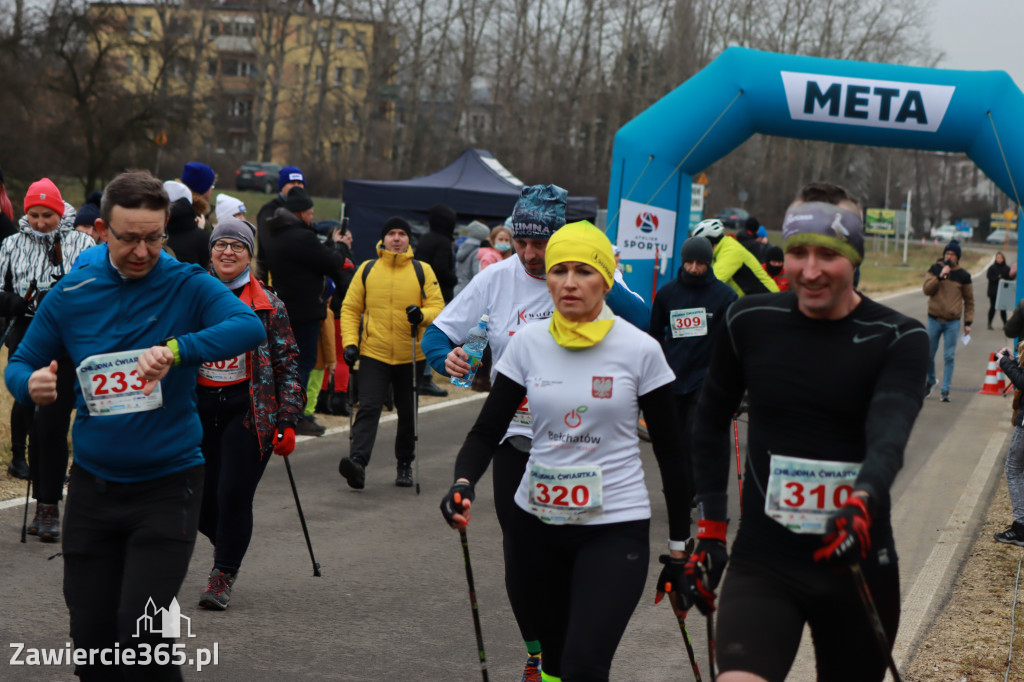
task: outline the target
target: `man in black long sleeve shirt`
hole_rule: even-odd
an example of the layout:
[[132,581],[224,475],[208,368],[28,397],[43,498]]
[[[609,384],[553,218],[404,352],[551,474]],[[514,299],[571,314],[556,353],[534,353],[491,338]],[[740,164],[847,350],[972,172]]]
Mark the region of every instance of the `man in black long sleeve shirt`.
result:
[[721,672],[748,672],[767,680],[783,680],[795,656],[804,624],[811,625],[821,680],[882,680],[888,662],[877,645],[847,566],[858,560],[878,605],[892,647],[899,619],[899,578],[891,527],[889,490],[902,464],[905,446],[922,403],[929,342],[922,324],[859,294],[853,287],[854,270],[863,256],[863,234],[858,205],[839,187],[817,184],[806,187],[787,213],[783,229],[791,292],[746,297],[729,308],[723,333],[718,335],[698,408],[693,455],[700,520],[699,543],[690,561],[690,589],[703,612],[714,610],[714,589],[725,565],[726,493],[729,482],[729,461],[717,447],[745,390],[749,395],[750,415],[742,521],[732,548],[730,575],[722,589],[717,642]]

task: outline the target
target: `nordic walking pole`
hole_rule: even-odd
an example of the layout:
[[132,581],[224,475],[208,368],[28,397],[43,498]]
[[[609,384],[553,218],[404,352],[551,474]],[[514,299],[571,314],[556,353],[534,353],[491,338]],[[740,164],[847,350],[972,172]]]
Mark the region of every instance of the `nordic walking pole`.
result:
[[418,392],[416,382],[417,378],[416,361],[416,353],[417,325],[411,324],[412,338],[412,388],[414,403],[413,423],[414,427],[414,456],[415,478],[415,489],[418,496],[420,493],[419,455],[416,451],[416,445],[418,441]]
[[738,425],[738,412],[733,418],[733,424],[736,460],[736,468],[739,491],[739,497],[741,508],[741,517],[742,515],[743,498],[742,495],[742,474],[740,456]]
[[[465,569],[468,586],[475,631],[480,661],[482,678],[483,682],[489,682],[480,618],[470,558],[467,536],[465,526],[458,527],[462,547]],[[456,492],[454,499],[455,505],[461,505],[462,500],[460,494]]]
[[[23,300],[27,303],[34,297],[37,287],[37,283],[35,279],[32,279]],[[8,336],[12,330],[15,324],[20,317],[16,317],[10,321],[5,330],[2,336],[0,336],[0,347],[4,344]]]
[[301,524],[307,546],[313,565],[314,573],[314,577],[322,577],[320,565],[315,559],[308,531],[291,468],[289,459],[286,455],[284,458],[287,472],[296,504]]
[[27,519],[31,490],[31,476],[27,483],[27,487],[24,511],[23,520],[23,526],[21,532],[21,543],[26,543],[27,529]]
[[714,680],[717,675],[715,660],[714,616],[712,611],[706,615],[707,629],[707,635],[709,658],[710,679]]
[[695,677],[696,682],[702,682],[702,678],[691,641],[685,624],[686,612],[680,612],[677,606],[677,602],[676,593],[671,591],[671,585],[666,585],[671,606],[677,618],[692,669]]
[[876,606],[859,564],[855,563],[850,566],[850,571],[856,585],[858,593],[875,635],[881,651],[887,659],[887,664],[892,674],[894,682],[903,682],[893,658],[886,633]]

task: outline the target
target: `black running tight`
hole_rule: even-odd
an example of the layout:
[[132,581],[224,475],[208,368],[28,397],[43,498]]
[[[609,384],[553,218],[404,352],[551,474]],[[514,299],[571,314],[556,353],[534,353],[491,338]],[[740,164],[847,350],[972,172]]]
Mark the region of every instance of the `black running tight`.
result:
[[567,682],[608,680],[613,656],[644,589],[649,559],[649,519],[598,525],[549,525],[517,507],[505,527],[507,547],[518,557],[529,557],[529,564],[522,564],[524,581],[543,651],[543,671]]

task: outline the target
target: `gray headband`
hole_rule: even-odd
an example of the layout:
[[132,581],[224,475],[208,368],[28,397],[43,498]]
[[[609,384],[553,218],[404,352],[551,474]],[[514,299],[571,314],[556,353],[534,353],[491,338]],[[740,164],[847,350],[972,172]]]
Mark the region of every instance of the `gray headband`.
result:
[[847,258],[856,266],[863,260],[864,248],[864,237],[862,220],[859,215],[834,204],[822,202],[806,202],[794,206],[787,210],[783,224],[784,251],[788,252],[793,248],[804,245],[813,245],[822,246],[833,250]]

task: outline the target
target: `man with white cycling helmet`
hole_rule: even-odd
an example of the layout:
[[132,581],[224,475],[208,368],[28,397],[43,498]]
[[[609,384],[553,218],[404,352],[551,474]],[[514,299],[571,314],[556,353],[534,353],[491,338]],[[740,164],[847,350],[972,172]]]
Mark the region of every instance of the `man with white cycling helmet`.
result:
[[691,237],[702,236],[711,241],[713,248],[713,256],[712,269],[716,278],[728,284],[741,297],[749,294],[775,292],[780,290],[753,254],[731,235],[725,235],[725,225],[718,219],[706,219],[697,224],[691,232]]

